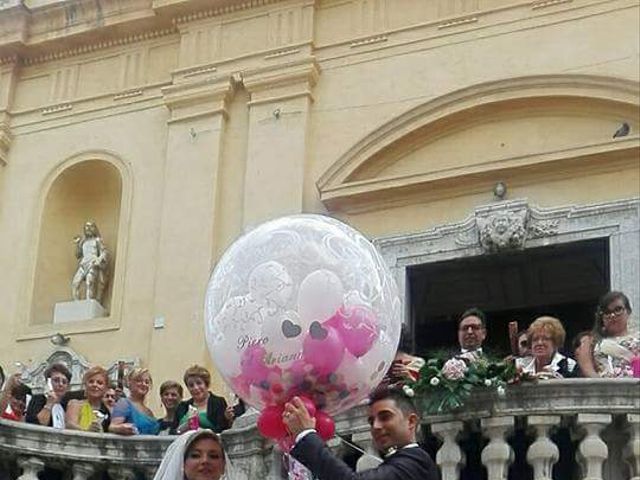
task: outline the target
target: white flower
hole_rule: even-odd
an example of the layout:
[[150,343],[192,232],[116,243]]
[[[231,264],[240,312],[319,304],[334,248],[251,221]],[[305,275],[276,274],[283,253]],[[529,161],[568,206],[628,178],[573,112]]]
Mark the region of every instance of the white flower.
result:
[[504,386],[501,385],[497,387],[497,392],[498,396],[503,397],[506,395],[506,391]]
[[432,377],[430,381],[430,384],[435,387],[436,386],[440,383],[440,381],[438,377]]
[[404,393],[407,397],[412,398],[414,397],[415,393],[413,389],[407,385],[403,385],[402,389]]
[[484,380],[484,384],[486,387],[490,387],[492,385],[492,381],[490,379],[486,379]]
[[445,363],[442,369],[442,373],[444,377],[450,380],[458,380],[462,379],[465,375],[468,369],[467,363],[463,360],[455,358],[452,358]]

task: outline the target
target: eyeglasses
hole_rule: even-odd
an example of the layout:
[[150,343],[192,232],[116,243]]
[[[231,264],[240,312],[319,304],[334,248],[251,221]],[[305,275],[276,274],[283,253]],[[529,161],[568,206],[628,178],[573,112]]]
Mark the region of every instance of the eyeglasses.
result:
[[52,383],[61,384],[61,385],[65,385],[69,383],[66,377],[52,377],[51,380]]
[[621,315],[622,313],[626,311],[626,308],[622,306],[617,306],[612,310],[606,310],[602,312],[603,317],[610,318],[612,317]]
[[478,331],[483,329],[484,327],[480,324],[476,325],[475,324],[471,325],[461,326],[459,328],[459,331],[466,331],[470,329],[473,331]]

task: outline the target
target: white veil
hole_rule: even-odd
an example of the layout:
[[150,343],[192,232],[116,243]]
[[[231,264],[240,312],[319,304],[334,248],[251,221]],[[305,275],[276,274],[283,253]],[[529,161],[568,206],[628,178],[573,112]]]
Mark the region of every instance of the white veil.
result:
[[[154,477],[154,480],[184,480],[184,460],[185,454],[190,445],[197,439],[208,436],[214,437],[220,441],[220,437],[212,431],[207,429],[200,429],[186,432],[175,439],[168,448]],[[224,452],[225,458],[225,471],[220,480],[234,480],[238,477],[233,473],[234,468],[226,452]]]

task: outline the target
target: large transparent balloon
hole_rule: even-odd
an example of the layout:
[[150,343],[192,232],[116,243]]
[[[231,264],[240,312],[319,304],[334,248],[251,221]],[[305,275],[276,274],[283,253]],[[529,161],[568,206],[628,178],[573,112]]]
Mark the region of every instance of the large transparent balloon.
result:
[[296,394],[307,399],[319,410],[331,415],[350,408],[364,399],[383,377],[394,357],[401,331],[401,306],[395,282],[377,250],[362,234],[334,219],[317,215],[294,215],[265,223],[238,239],[224,254],[211,276],[207,290],[205,310],[207,343],[215,364],[232,389],[249,404],[263,411],[259,428],[275,438],[282,433],[278,415],[283,404]]

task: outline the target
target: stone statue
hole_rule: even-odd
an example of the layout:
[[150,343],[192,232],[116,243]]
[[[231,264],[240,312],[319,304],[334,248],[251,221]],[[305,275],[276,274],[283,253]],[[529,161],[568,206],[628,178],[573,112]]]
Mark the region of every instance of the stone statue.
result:
[[93,299],[102,304],[102,299],[108,280],[108,252],[103,242],[95,222],[90,221],[85,223],[84,228],[84,235],[74,237],[74,242],[76,246],[76,256],[78,259],[78,268],[72,280],[72,294],[74,300],[80,300],[81,283],[85,283],[85,296],[86,300]]

